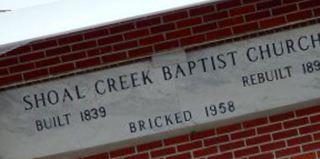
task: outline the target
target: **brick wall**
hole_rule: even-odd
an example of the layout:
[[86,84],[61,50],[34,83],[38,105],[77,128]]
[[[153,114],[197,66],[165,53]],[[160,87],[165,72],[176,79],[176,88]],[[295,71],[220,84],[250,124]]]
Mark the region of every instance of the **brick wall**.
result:
[[52,78],[108,66],[134,60],[175,49],[188,48],[229,38],[281,27],[295,23],[305,22],[320,17],[320,0],[226,0],[217,2],[205,4],[198,6],[150,16],[92,29],[34,42],[30,44],[16,49],[0,56],[0,88],[29,83],[35,81]]
[[[320,22],[320,0],[226,0],[202,5],[190,8],[186,8],[114,24],[61,36],[37,41],[9,52],[0,56],[0,89],[6,89],[18,86],[86,72],[134,62],[138,60],[148,60],[152,54],[165,53],[178,49],[194,50],[210,45],[211,46],[284,30]],[[254,158],[261,159],[278,158],[309,159],[320,158],[320,106],[316,106],[272,116],[267,116],[252,120],[216,128],[212,126],[205,131],[190,133],[172,138],[163,138],[162,140],[111,151],[86,158],[87,159],[123,158],[134,158],[138,159],[151,158],[185,159],[193,157],[214,159],[235,158]]]
[[108,159],[113,158],[136,159],[148,159],[152,158],[165,159],[189,159],[193,158],[202,159],[230,159],[234,158],[253,159],[271,159],[275,158],[292,159],[315,159],[320,158],[320,105],[311,107],[260,118],[224,126],[222,127],[209,129],[204,131],[195,132],[161,140],[119,149],[104,153],[84,158],[85,159]]

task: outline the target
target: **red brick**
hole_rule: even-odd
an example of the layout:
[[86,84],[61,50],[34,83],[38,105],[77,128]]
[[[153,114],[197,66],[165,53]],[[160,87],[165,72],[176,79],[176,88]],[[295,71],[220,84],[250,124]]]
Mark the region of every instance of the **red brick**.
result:
[[158,157],[172,154],[176,152],[175,148],[173,147],[166,147],[166,148],[154,150],[150,152],[152,158],[153,157]]
[[275,152],[276,157],[281,158],[279,157],[287,156],[299,153],[301,152],[300,147],[294,147],[292,148],[288,148],[281,150]]
[[152,54],[153,50],[153,49],[150,45],[149,47],[145,47],[132,50],[131,50],[128,52],[129,58],[138,57],[147,56]]
[[210,23],[202,25],[197,26],[192,28],[194,34],[195,33],[199,33],[208,31],[213,30],[217,28],[217,25],[215,21],[214,23]]
[[24,73],[23,76],[25,80],[29,80],[36,79],[42,77],[48,76],[49,72],[48,73],[48,69],[41,69],[39,70],[33,70],[29,72]]
[[314,137],[314,139],[315,141],[320,140],[320,133],[317,133],[313,135]]
[[98,44],[100,45],[104,45],[108,44],[115,43],[122,41],[123,41],[123,39],[122,35],[115,35],[113,36],[109,36],[105,38],[103,38],[99,40],[98,39]]
[[98,46],[97,45],[96,41],[88,41],[84,42],[72,45],[72,50],[75,51],[86,49],[94,47]]
[[304,154],[293,157],[291,158],[294,159],[316,159],[317,157],[315,152],[311,152],[311,153]]
[[274,122],[283,121],[289,119],[294,118],[294,113],[292,112],[286,112],[288,113],[284,113],[275,115],[269,117],[270,122]]
[[304,10],[306,11],[302,11],[294,13],[287,15],[287,20],[290,22],[294,21],[303,20],[309,18],[313,17],[312,16],[312,14],[311,10]]
[[0,59],[3,58],[7,57],[8,56],[8,52],[4,52],[6,53],[0,54]]
[[292,5],[283,6],[276,8],[275,7],[272,11],[272,15],[279,15],[288,13],[293,12],[298,10],[298,8],[296,4],[290,4]]
[[277,17],[275,18],[266,19],[261,21],[260,22],[260,27],[263,28],[267,28],[276,27],[282,25],[286,23],[285,17]]
[[69,46],[65,46],[63,47],[51,49],[46,51],[46,55],[47,57],[52,56],[58,55],[61,54],[67,53],[71,51]]
[[44,52],[42,51],[38,52],[33,52],[19,57],[21,63],[22,62],[31,61],[43,58],[44,56]]
[[108,30],[106,29],[99,29],[95,30],[89,31],[84,34],[84,38],[86,39],[90,39],[104,36],[109,34]]
[[22,81],[22,77],[21,74],[16,74],[18,75],[14,75],[2,77],[0,79],[0,86],[8,85],[14,83]]
[[113,48],[114,51],[116,51],[128,49],[138,46],[138,42],[136,41],[128,41],[130,42],[126,42],[114,45]]
[[309,122],[307,117],[304,118],[296,119],[284,122],[283,124],[285,129],[295,127],[303,125],[310,123]]
[[191,30],[189,29],[183,29],[181,30],[173,31],[166,34],[166,39],[174,39],[186,36],[191,35]]
[[152,18],[144,19],[136,22],[136,26],[139,28],[150,26],[156,25],[161,23],[161,21],[160,17],[154,17]]
[[245,4],[252,3],[260,2],[262,0],[243,0],[244,5]]
[[102,48],[94,48],[89,50],[83,51],[86,52],[87,56],[89,57],[99,55],[103,53],[106,53],[101,51],[101,50],[108,51],[106,52],[111,52],[112,51],[112,47],[110,46],[106,46]]
[[253,13],[245,16],[247,22],[259,20],[265,18],[270,17],[271,15],[269,10],[265,10],[267,11],[262,11]]
[[209,130],[197,132],[193,132],[190,136],[191,140],[196,140],[202,138],[211,137],[209,136],[214,136],[215,134],[215,129],[209,129]]
[[64,55],[61,57],[62,61],[64,62],[73,61],[79,59],[85,58],[86,54],[85,56],[85,52],[78,52],[76,53]]
[[241,141],[232,142],[222,145],[219,146],[221,151],[223,152],[226,151],[238,148],[243,147],[245,146],[244,141],[241,140]]
[[94,155],[87,157],[83,158],[85,159],[107,159],[108,158],[108,154],[107,153],[103,153],[101,154]]
[[320,114],[318,115],[317,115],[310,117],[311,124],[312,123],[316,123],[320,122]]
[[243,123],[243,127],[245,128],[249,128],[258,126],[263,125],[268,123],[268,119],[265,117],[266,118],[261,118],[245,121]]
[[239,150],[236,150],[234,153],[236,158],[240,158],[241,157],[255,154],[259,152],[259,148],[257,147],[250,147],[252,148],[247,148]]
[[110,46],[103,46],[105,47],[98,48],[96,47],[92,49],[84,51],[88,57],[99,55],[109,52],[113,51],[112,50],[112,47]]
[[177,20],[186,18],[187,16],[188,18],[188,14],[187,11],[178,11],[180,12],[176,12],[168,14],[167,14],[164,16],[163,17],[164,22],[168,22]]
[[140,29],[142,30],[138,30],[130,32],[124,34],[125,39],[127,40],[139,38],[143,37],[147,35],[149,35],[149,30],[147,29]]
[[75,63],[77,69],[78,68],[84,68],[93,67],[98,65],[101,64],[100,58],[96,57],[96,58],[87,59],[80,61],[79,61]]
[[171,40],[173,41],[169,41],[158,44],[155,45],[155,50],[157,51],[161,51],[175,48],[179,47],[179,42],[176,40]]
[[8,68],[4,68],[0,69],[0,76],[4,76],[9,74]]
[[75,68],[73,63],[65,63],[67,64],[63,64],[49,68],[49,73],[52,74],[58,74],[68,72],[74,70]]
[[212,13],[214,14],[207,15],[203,17],[205,22],[217,20],[221,19],[228,18],[228,12],[226,11],[222,11],[224,12]]
[[139,154],[130,156],[125,158],[126,159],[149,159],[149,154],[147,153],[142,153],[144,154]]
[[190,152],[187,152],[187,153],[175,155],[165,158],[167,159],[191,159],[192,157]]
[[313,125],[300,128],[299,130],[300,134],[304,134],[309,133],[320,131],[320,124],[316,124],[318,125]]
[[123,61],[123,60],[127,59],[127,54],[124,52],[120,52],[122,53],[119,53],[108,55],[102,57],[102,61],[106,63],[110,63],[119,61]]
[[315,8],[315,7],[320,5],[320,1],[318,0],[310,0],[303,2],[299,3],[299,8],[302,10],[308,8]]
[[279,123],[274,124],[265,126],[264,126],[257,128],[258,135],[259,134],[268,133],[270,132],[277,131],[282,129],[282,125]]
[[83,38],[82,34],[77,34],[79,35],[68,35],[65,37],[61,38],[57,40],[60,45],[68,44],[81,41],[83,40]]
[[264,153],[266,154],[261,154],[249,157],[249,159],[274,159],[274,157],[273,153]]
[[217,153],[218,151],[217,147],[207,147],[209,148],[200,149],[193,152],[193,156],[195,157],[199,157],[208,155]]
[[177,22],[177,27],[179,28],[186,27],[199,24],[202,23],[202,18],[200,17],[195,17],[197,18],[188,19],[180,21]]
[[175,25],[172,23],[168,24],[165,24],[156,26],[151,28],[151,32],[152,34],[164,32],[169,31],[175,29]]
[[227,9],[233,7],[240,6],[241,2],[240,0],[231,0],[227,1],[223,1],[220,3],[219,3],[216,5],[218,10],[222,10]]
[[[112,51],[112,47],[110,46],[103,46],[105,47],[101,47],[99,51],[101,54],[104,54]],[[87,51],[88,56],[94,56],[94,54],[90,54],[89,50],[88,53]]]
[[271,141],[271,137],[268,133],[267,135],[264,135],[251,138],[247,139],[246,142],[247,145],[252,145],[259,144]]
[[260,146],[262,152],[267,151],[275,150],[277,149],[281,149],[285,147],[286,145],[287,144],[283,141],[277,141],[279,142],[274,142],[263,145]]
[[220,28],[224,28],[225,27],[234,25],[243,23],[244,21],[243,17],[241,16],[239,17],[231,18],[223,20],[219,22],[218,21],[218,25]]
[[316,8],[318,9],[314,9],[314,13],[316,16],[320,16],[320,8]]
[[255,9],[254,5],[246,5],[248,6],[238,7],[240,8],[235,8],[230,10],[230,15],[233,16],[240,15],[244,15],[248,13],[254,12],[255,10]]
[[217,134],[221,134],[228,133],[238,130],[242,129],[241,128],[241,124],[234,124],[230,125],[217,128]]
[[18,63],[18,59],[15,57],[11,58],[5,59],[4,60],[0,60],[0,67],[13,65]]
[[110,152],[110,156],[111,158],[118,157],[126,155],[133,154],[135,151],[134,147],[127,147],[129,148],[125,148],[113,151]]
[[182,135],[184,136],[180,136],[169,138],[164,140],[164,144],[167,145],[171,145],[185,142],[189,141],[189,136],[187,135]]
[[207,33],[207,40],[215,40],[225,37],[232,35],[232,32],[230,28],[226,28],[224,29],[218,30]]
[[127,24],[123,24],[116,26],[110,28],[110,33],[112,34],[122,32],[128,31],[134,29],[135,27],[133,23],[129,23]]
[[196,35],[194,36],[183,38],[180,40],[182,46],[190,45],[200,43],[205,41],[206,39],[205,40],[205,35]]
[[303,151],[318,150],[320,150],[320,142],[314,142],[316,143],[312,143],[302,146]]
[[9,71],[12,73],[20,72],[33,69],[35,67],[34,64],[35,63],[25,63],[27,64],[22,64],[14,66],[9,68]]
[[233,159],[232,153],[222,153],[224,154],[220,154],[208,157],[208,159]]
[[157,148],[162,146],[162,141],[153,141],[155,142],[150,142],[145,144],[139,145],[137,147],[138,152],[149,150]]
[[190,9],[190,10],[189,12],[191,16],[194,16],[201,15],[215,11],[215,9],[213,5],[208,5],[210,6],[203,6],[195,8]]
[[37,68],[46,67],[44,66],[54,65],[60,63],[60,61],[59,57],[54,57],[52,58],[46,59],[39,61],[35,63]]
[[164,41],[164,37],[161,33],[160,35],[155,35],[150,37],[144,38],[139,41],[140,43],[140,45],[146,45],[153,44],[159,42]]
[[273,8],[273,7],[281,5],[281,1],[277,0],[271,0],[267,1],[262,1],[262,2],[257,4],[257,8],[258,10],[267,9]]
[[177,146],[177,149],[179,152],[183,151],[187,151],[192,149],[196,149],[202,147],[202,141],[197,141],[193,142],[180,145]]
[[46,41],[48,40],[40,42],[39,42],[32,45],[33,50],[45,49],[46,48],[57,46],[57,44],[56,40],[52,40]]
[[226,142],[230,141],[229,140],[229,139],[228,135],[223,135],[225,136],[220,136],[211,138],[204,140],[204,144],[205,146],[214,145]]
[[4,52],[6,53],[0,54],[0,59],[10,56],[8,54],[8,52]]
[[298,131],[296,129],[292,129],[290,130],[286,130],[272,134],[272,136],[274,140],[278,140],[280,139],[292,137],[298,135]]
[[292,3],[304,1],[302,0],[283,0],[284,5],[286,3]]
[[304,116],[308,115],[308,116],[312,114],[314,114],[320,112],[320,106],[315,106],[307,108],[297,110],[295,111],[296,115],[300,117],[300,116]]
[[308,136],[301,136],[294,138],[288,140],[287,142],[288,146],[291,146],[300,144],[300,145],[304,143],[312,141],[312,139],[311,135],[306,135]]
[[284,149],[286,145],[287,144],[283,141],[277,141],[279,142],[274,142],[259,146],[261,147],[261,151],[267,151],[279,149]]
[[233,27],[233,31],[235,34],[239,34],[252,31],[258,30],[258,26],[257,22],[251,22],[253,23],[248,23],[246,24]]
[[255,129],[250,129],[252,130],[246,130],[238,132],[231,134],[231,139],[234,140],[238,139],[245,138],[252,136],[256,134],[255,131]]
[[31,47],[28,45],[20,47],[19,47],[12,50],[6,53],[8,56],[15,55],[21,55],[27,53],[31,51]]

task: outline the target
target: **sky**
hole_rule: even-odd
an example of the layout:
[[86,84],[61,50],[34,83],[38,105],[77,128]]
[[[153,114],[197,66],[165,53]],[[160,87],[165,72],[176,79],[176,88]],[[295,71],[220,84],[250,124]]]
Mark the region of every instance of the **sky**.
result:
[[192,5],[196,3],[203,3],[209,1],[218,1],[216,0],[0,0],[0,9],[8,9],[13,11],[0,13],[0,21],[5,23],[0,24],[0,53],[9,49],[2,49],[7,48],[12,49],[12,46],[16,47],[15,43],[24,44],[36,40],[85,29],[113,23],[127,19],[153,14],[174,9],[185,6]]
[[40,5],[56,1],[59,1],[57,0],[1,0],[0,3],[0,9],[5,9],[14,10],[30,7],[37,5]]

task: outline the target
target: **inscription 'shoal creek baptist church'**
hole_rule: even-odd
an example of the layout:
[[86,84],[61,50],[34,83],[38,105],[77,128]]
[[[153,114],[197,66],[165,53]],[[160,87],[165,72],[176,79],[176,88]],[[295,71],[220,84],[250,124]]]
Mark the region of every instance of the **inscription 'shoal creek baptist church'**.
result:
[[[214,53],[210,56],[188,61],[184,63],[161,67],[161,72],[156,72],[161,74],[162,80],[167,81],[194,75],[195,70],[198,70],[197,73],[211,73],[214,77],[214,71],[228,68],[237,67],[238,60],[238,56],[245,56],[248,63],[258,63],[261,61],[266,61],[271,58],[281,58],[286,59],[281,56],[290,56],[290,54],[303,54],[310,50],[316,50],[320,48],[320,33],[317,34],[301,36],[295,39],[287,39],[284,41],[280,41],[247,48],[244,53],[240,53],[235,50],[227,53]],[[116,92],[146,85],[154,84],[153,76],[152,78],[149,70],[144,70],[140,72],[132,72],[127,74],[123,74],[115,77],[107,77],[103,79],[96,80],[94,83],[94,89],[96,94],[103,96],[109,93]],[[26,111],[35,111],[74,100],[85,100],[86,95],[79,91],[80,86],[77,85],[72,89],[65,88],[60,91],[56,90],[50,90],[38,94],[24,95],[23,100]],[[185,111],[161,116],[155,116],[155,117],[128,123],[128,127],[131,133],[138,131],[149,130],[162,127],[191,121],[193,114],[189,111]],[[292,70],[292,66],[288,65],[283,67],[241,76],[242,87],[246,87],[289,78],[293,77]],[[35,121],[35,128],[39,131],[56,127],[62,127],[70,124],[71,113],[67,113],[62,115],[50,117]],[[81,117],[81,121],[88,121],[92,119],[104,118],[108,115],[105,107],[100,107],[85,111],[80,113]],[[301,67],[301,71],[305,74],[312,73],[316,71],[320,71],[320,61],[318,59],[304,63]],[[229,103],[220,103],[222,113],[226,113],[228,108],[222,105],[228,105],[232,107],[233,102],[229,100]],[[209,116],[209,110],[217,113],[214,107],[206,108],[206,115]]]
[[[309,50],[315,50],[320,48],[320,33],[314,35],[302,36],[296,39],[288,39],[284,41],[275,42],[247,48],[245,53],[239,53],[235,50],[227,53],[215,53],[211,56],[188,61],[188,62],[171,66],[162,66],[160,75],[164,81],[192,76],[196,70],[200,70],[201,74],[209,72],[214,75],[214,71],[221,70],[231,67],[237,67],[237,63],[238,56],[245,56],[248,62],[254,63],[267,60],[271,58],[282,58],[282,56],[288,56],[291,54],[302,54]],[[116,92],[146,85],[154,84],[154,81],[150,74],[150,70],[145,70],[140,72],[133,72],[115,77],[108,77],[98,80],[94,83],[95,93],[102,95],[109,93]],[[40,109],[75,100],[85,100],[86,95],[81,93],[78,84],[70,90],[66,88],[60,92],[56,90],[50,90],[38,94],[26,95],[22,98],[25,104],[25,110],[28,111]],[[185,111],[166,115],[128,123],[129,128],[131,133],[171,125],[191,121],[193,114],[189,111]],[[243,87],[246,87],[284,79],[292,77],[292,66],[284,66],[284,67],[241,76]],[[67,113],[62,115],[50,117],[35,121],[35,128],[39,131],[56,127],[62,127],[70,124],[71,113]],[[85,111],[80,113],[81,117],[81,121],[86,121],[91,119],[104,118],[108,115],[105,107],[101,107]],[[315,60],[310,62],[306,63],[301,66],[301,71],[305,74],[320,70],[320,60]],[[226,107],[221,105],[223,114],[227,111]],[[206,107],[207,117],[209,113]],[[215,110],[217,108],[210,108]]]

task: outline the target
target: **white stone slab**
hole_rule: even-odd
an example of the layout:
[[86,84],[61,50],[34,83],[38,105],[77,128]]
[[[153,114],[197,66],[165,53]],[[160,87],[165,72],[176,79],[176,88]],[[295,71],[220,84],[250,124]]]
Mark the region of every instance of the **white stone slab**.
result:
[[[305,101],[320,99],[320,44],[319,40],[320,36],[319,25],[311,26],[234,43],[223,45],[186,54],[186,62],[168,62],[162,59],[170,59],[170,54],[165,58],[158,57],[156,65],[151,62],[144,62],[131,65],[77,76],[0,92],[0,143],[0,159],[21,159],[39,157],[96,146],[177,129],[245,115],[245,114],[268,110]],[[281,79],[268,82],[263,82],[264,71],[276,70],[281,69]],[[41,120],[51,118],[55,116],[59,116],[61,126],[45,129]],[[270,46],[271,58],[265,56],[262,60],[259,51],[259,45],[262,49]],[[117,91],[108,92],[107,82],[112,78],[116,83]],[[283,55],[277,56],[272,53],[274,43],[279,53],[281,44],[285,46]],[[88,121],[80,119],[89,109],[92,120]],[[303,66],[311,62],[313,66],[308,68],[310,73],[303,73]],[[44,101],[38,100],[38,109],[36,105],[35,98],[41,99],[43,93],[45,97],[46,106],[42,106]],[[120,90],[119,78],[123,81],[124,90]],[[169,68],[173,78],[168,80],[168,72]],[[57,92],[59,99],[56,104],[55,92]],[[276,72],[280,79],[280,71]],[[174,58],[181,57],[174,54]],[[46,99],[49,93],[50,100]],[[152,120],[152,126],[148,123]],[[142,130],[140,132],[139,123]],[[244,84],[243,79],[247,80]]]

